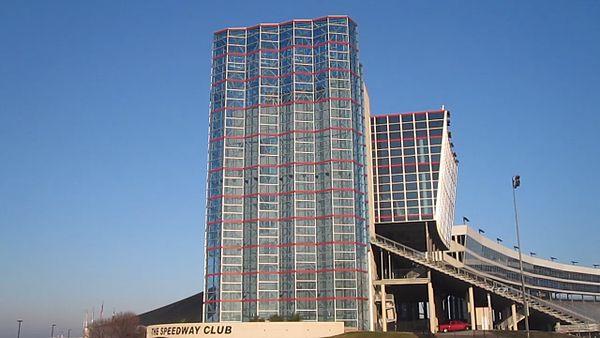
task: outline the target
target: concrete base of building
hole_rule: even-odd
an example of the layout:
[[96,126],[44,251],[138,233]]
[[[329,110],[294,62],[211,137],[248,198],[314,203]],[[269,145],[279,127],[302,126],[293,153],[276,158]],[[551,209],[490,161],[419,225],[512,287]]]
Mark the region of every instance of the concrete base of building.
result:
[[274,337],[297,338],[316,338],[327,337],[342,334],[344,333],[344,326],[343,322],[248,322],[244,323],[180,323],[153,325],[147,327],[147,338],[196,338],[217,337],[222,336],[230,338],[257,338]]

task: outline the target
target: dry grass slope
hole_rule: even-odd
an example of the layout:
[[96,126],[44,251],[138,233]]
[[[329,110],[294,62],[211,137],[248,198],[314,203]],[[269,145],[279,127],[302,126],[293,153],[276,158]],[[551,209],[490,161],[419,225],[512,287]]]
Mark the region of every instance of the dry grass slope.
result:
[[[482,331],[462,331],[435,335],[438,338],[490,338],[496,337],[505,338],[526,338],[526,333],[523,331],[486,331],[485,333]],[[422,338],[426,336],[409,332],[367,332],[360,331],[356,332],[350,332],[331,337],[332,338]],[[531,331],[531,338],[573,338],[573,336],[553,332],[535,331]]]
[[416,334],[408,332],[374,332],[358,331],[356,332],[350,332],[339,335],[334,336],[330,338],[420,338]]
[[[541,331],[530,331],[531,338],[573,338],[573,336],[565,334],[553,332]],[[509,338],[526,338],[526,331],[495,331],[493,332],[499,336]]]

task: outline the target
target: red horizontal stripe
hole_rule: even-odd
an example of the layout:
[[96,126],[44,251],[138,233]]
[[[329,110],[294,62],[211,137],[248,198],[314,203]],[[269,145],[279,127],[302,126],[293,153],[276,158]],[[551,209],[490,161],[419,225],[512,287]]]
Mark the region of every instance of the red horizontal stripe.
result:
[[367,244],[353,241],[329,241],[325,242],[295,242],[291,243],[271,244],[258,244],[242,246],[228,245],[230,246],[221,246],[207,247],[207,250],[232,249],[241,249],[264,248],[278,248],[285,247],[308,246],[317,246],[332,245],[351,244],[349,245],[367,246]]
[[316,165],[328,163],[353,163],[360,167],[364,166],[364,165],[354,160],[335,159],[326,160],[315,162],[292,162],[280,164],[259,164],[251,166],[243,167],[222,167],[208,170],[211,172],[215,172],[225,170],[245,170],[257,168],[261,167],[266,168],[274,168],[285,167],[293,165]]
[[309,104],[320,103],[330,101],[350,101],[357,105],[361,105],[356,100],[349,98],[329,97],[331,98],[326,98],[312,101],[310,100],[296,100],[278,104],[258,104],[250,106],[244,107],[224,107],[217,109],[211,111],[211,114],[227,110],[245,110],[262,107],[280,107],[293,104]]
[[262,75],[254,76],[254,77],[242,80],[243,79],[229,79],[227,78],[216,82],[211,85],[215,86],[224,82],[247,82],[262,78],[278,79],[281,78],[294,75],[314,75],[330,71],[343,71],[348,72],[352,74],[357,77],[360,77],[357,73],[349,69],[343,68],[328,68],[313,72],[292,72],[280,75],[274,76]]
[[224,275],[246,275],[273,274],[279,275],[282,274],[305,273],[320,273],[343,272],[352,272],[367,273],[367,270],[355,269],[324,269],[320,270],[298,270],[276,271],[257,271],[235,272],[225,272],[206,274],[206,277]]
[[384,219],[403,218],[412,217],[419,217],[424,218],[433,217],[433,214],[409,214],[407,215],[386,216],[379,216],[375,218]]
[[430,164],[433,165],[441,163],[439,162],[421,162],[419,163],[411,163],[399,164],[381,165],[376,166],[376,168],[380,168],[397,167],[403,166],[404,167],[408,167],[420,165],[426,165]]
[[444,110],[436,110],[432,111],[427,111],[415,112],[397,113],[391,114],[375,115],[371,115],[371,119],[375,119],[379,117],[389,117],[396,116],[413,115],[422,114],[433,113],[437,113],[444,112]]
[[[330,189],[314,190],[295,190],[283,192],[275,193],[255,193],[243,195],[220,195],[208,197],[208,200],[212,200],[224,198],[245,198],[261,196],[276,196],[292,194],[309,194],[313,193],[317,194],[320,193],[337,191],[350,192],[354,192],[362,195],[365,193],[356,189],[348,188],[328,188]],[[224,168],[228,170],[230,168]]]
[[329,44],[335,44],[346,45],[353,49],[357,51],[357,47],[352,44],[348,42],[338,41],[327,41],[313,45],[304,45],[296,44],[288,46],[283,48],[275,49],[262,49],[260,48],[256,50],[249,52],[244,53],[238,52],[226,52],[213,57],[213,59],[218,59],[229,55],[234,56],[246,56],[255,54],[259,52],[274,52],[278,53],[294,48],[309,48],[313,49]]
[[348,19],[348,21],[353,23],[356,25],[358,24],[348,16],[328,15],[330,16],[325,16],[314,19],[295,19],[280,23],[263,23],[251,26],[245,27],[229,28],[225,28],[214,32],[214,34],[218,34],[227,31],[232,30],[230,31],[248,30],[260,27],[261,26],[280,26],[290,24],[296,22],[314,22],[324,20],[330,18],[335,18]]
[[318,133],[330,131],[335,130],[342,130],[351,131],[363,137],[363,133],[362,133],[356,129],[352,128],[342,127],[331,127],[315,130],[293,130],[280,133],[260,133],[244,136],[222,136],[209,140],[209,142],[213,142],[218,141],[225,139],[245,139],[263,136],[270,137],[278,137],[296,133]]
[[271,302],[294,301],[314,301],[337,300],[368,300],[368,298],[360,297],[312,297],[308,298],[274,298],[252,299],[246,299],[234,300],[230,299],[224,300],[206,300],[205,303],[215,303],[238,302]]
[[207,225],[227,223],[248,223],[262,221],[278,221],[301,220],[306,220],[321,219],[339,217],[337,218],[345,217],[354,218],[360,220],[365,220],[365,218],[352,214],[330,214],[332,215],[314,216],[296,216],[281,218],[258,218],[254,219],[234,220],[222,220],[211,222],[207,222]]
[[[435,139],[442,138],[442,136],[424,136],[422,137],[416,137],[406,138],[388,139],[378,140],[375,142],[380,143],[398,141],[416,140],[427,139]],[[392,132],[399,132],[397,131],[389,131]]]

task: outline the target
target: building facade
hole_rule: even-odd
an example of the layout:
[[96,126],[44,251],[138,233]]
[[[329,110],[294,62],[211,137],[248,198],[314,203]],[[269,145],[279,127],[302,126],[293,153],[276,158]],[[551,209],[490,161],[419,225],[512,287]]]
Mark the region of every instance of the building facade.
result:
[[[301,319],[306,322],[343,322],[345,327],[361,329],[437,330],[439,322],[467,318],[474,328],[518,329],[520,293],[513,292],[519,280],[516,253],[481,236],[468,227],[453,227],[458,165],[450,131],[450,113],[446,110],[370,116],[369,101],[358,57],[357,26],[348,16],[329,16],[321,18],[225,29],[214,33],[209,128],[209,150],[205,244],[205,287],[203,299],[204,322],[246,322],[277,317]],[[600,270],[571,266],[530,257],[525,259],[525,279],[530,296],[547,303],[533,308],[538,327],[553,321],[576,324],[600,321]]]
[[[598,320],[600,320],[600,269],[570,264],[566,264],[529,255],[523,255],[524,280],[527,291],[533,295],[549,301],[585,302],[596,303]],[[466,225],[455,225],[453,231],[453,246],[447,255],[459,261],[464,267],[513,286],[519,288],[521,280],[520,275],[518,251],[509,248],[484,236],[474,229]]]
[[206,250],[204,316],[206,322],[246,321],[274,316],[289,317],[296,315],[306,321],[343,321],[347,327],[369,328],[368,304],[367,231],[365,116],[362,73],[359,63],[356,24],[347,16],[329,16],[312,20],[298,20],[277,24],[262,24],[250,27],[225,29],[214,33],[210,117],[206,231]]
[[451,141],[450,133],[448,129],[450,122],[450,114],[447,110],[372,116],[370,120],[371,137],[373,203],[375,228],[376,232],[422,251],[433,251],[447,248],[450,243],[451,232],[454,219],[454,209],[456,193],[458,165]]

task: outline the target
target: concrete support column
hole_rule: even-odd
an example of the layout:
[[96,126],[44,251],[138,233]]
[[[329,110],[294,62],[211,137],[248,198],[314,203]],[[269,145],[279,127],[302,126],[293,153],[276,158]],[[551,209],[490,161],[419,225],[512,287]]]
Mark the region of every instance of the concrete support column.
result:
[[488,318],[489,316],[488,323],[488,328],[489,330],[493,330],[494,313],[493,310],[491,301],[491,297],[490,293],[487,293],[487,297],[488,313]]
[[432,258],[430,257],[431,253],[431,245],[427,223],[426,221],[424,227],[425,233],[425,237],[426,251],[425,255],[428,260]]
[[429,315],[430,332],[433,334],[437,333],[438,329],[438,324],[436,308],[435,299],[434,289],[431,280],[430,280],[427,285],[428,289],[428,293]]
[[386,278],[385,275],[384,255],[384,254],[383,250],[384,249],[380,250],[380,279],[382,280]]
[[476,319],[475,306],[473,287],[472,286],[468,288],[467,297],[467,310],[469,314],[471,327],[475,331],[477,327]]
[[516,304],[512,302],[511,307],[512,325],[512,329],[513,331],[517,331],[518,329],[517,324],[518,326],[517,315]]
[[382,330],[383,332],[387,332],[387,298],[386,293],[385,286],[383,283],[381,286],[381,308],[382,314],[381,318],[382,322]]
[[375,278],[373,274],[376,270],[375,258],[373,253],[372,248],[369,248],[368,253],[368,277],[370,282],[368,287],[369,293],[369,319],[370,317],[369,330],[371,331],[375,331],[375,327],[377,322],[377,316],[375,302],[375,289],[374,284]]
[[393,279],[394,277],[392,273],[392,260],[390,252],[388,250],[388,278]]

